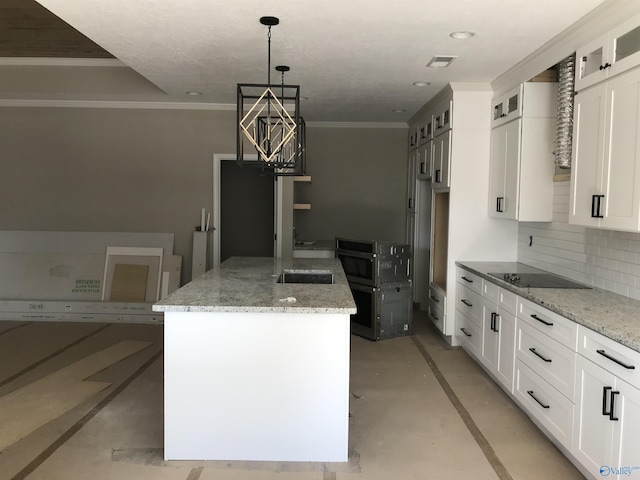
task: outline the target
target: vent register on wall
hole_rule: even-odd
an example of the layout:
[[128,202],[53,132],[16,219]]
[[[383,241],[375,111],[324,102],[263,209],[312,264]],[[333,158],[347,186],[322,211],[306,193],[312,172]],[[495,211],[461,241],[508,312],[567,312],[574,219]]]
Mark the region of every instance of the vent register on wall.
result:
[[355,334],[373,340],[382,340],[412,334],[413,327],[412,310],[412,283],[410,279],[412,264],[412,259],[408,245],[368,240],[360,240],[336,238],[336,257],[340,259],[357,307],[357,313],[351,316],[351,331]]

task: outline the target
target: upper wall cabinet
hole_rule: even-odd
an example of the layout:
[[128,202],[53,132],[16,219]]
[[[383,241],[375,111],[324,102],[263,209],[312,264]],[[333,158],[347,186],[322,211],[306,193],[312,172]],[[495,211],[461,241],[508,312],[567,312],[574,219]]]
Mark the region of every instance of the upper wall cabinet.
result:
[[579,91],[623,72],[640,64],[640,16],[636,16],[581,48],[577,50],[576,55],[577,68],[576,69],[575,90]]
[[492,128],[499,126],[521,116],[522,114],[522,105],[521,101],[523,88],[522,84],[509,92],[508,93],[496,98],[492,103]]
[[574,116],[573,149],[569,223],[625,231],[640,231],[640,97],[640,67],[582,91],[575,97]]
[[434,131],[433,133],[434,137],[441,134],[452,127],[452,100],[448,100],[440,105],[434,113],[433,117],[434,127]]
[[429,115],[428,120],[423,122],[418,128],[418,145],[422,145],[433,138],[433,117]]
[[[528,82],[518,87],[502,97],[496,98],[493,104],[494,117],[491,138],[491,159],[489,189],[489,204],[488,213],[490,217],[523,221],[551,221],[553,201],[553,176],[555,169],[553,150],[554,146],[557,104],[557,83],[545,82]],[[502,112],[496,117],[498,111]]]

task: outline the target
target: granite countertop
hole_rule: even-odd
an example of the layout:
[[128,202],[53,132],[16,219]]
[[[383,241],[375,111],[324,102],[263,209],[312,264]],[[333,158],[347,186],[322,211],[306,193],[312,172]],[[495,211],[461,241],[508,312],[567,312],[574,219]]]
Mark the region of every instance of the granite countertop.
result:
[[520,288],[488,274],[490,273],[543,273],[543,271],[520,263],[510,262],[472,262],[460,261],[456,264],[516,294],[578,323],[636,351],[640,352],[640,301],[594,287],[589,289]]
[[315,240],[309,241],[302,240],[294,242],[294,250],[335,250],[335,240]]
[[[219,268],[210,270],[171,294],[153,306],[153,311],[170,312],[260,312],[283,313],[356,313],[356,306],[340,261],[336,259],[299,258],[289,259],[277,259],[265,257],[232,257],[221,264]],[[284,284],[275,282],[283,269],[332,270],[334,275],[334,284]]]

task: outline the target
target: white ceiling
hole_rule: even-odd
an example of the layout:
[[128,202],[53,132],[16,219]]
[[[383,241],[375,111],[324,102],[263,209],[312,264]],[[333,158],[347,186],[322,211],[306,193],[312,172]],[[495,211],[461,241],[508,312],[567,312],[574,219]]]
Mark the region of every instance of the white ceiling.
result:
[[[301,109],[306,121],[405,122],[431,97],[449,82],[490,82],[600,4],[603,0],[330,0],[312,2],[301,0],[91,0],[37,0],[44,6],[133,69],[109,66],[92,67],[76,61],[69,65],[30,66],[6,60],[1,63],[0,97],[12,99],[55,99],[187,102],[222,104],[234,109],[237,83],[266,83],[267,28],[258,22],[261,15],[279,16],[280,24],[272,29],[272,65],[285,64],[292,68],[285,78],[287,84],[299,84],[305,100]],[[459,56],[447,69],[426,68],[426,63],[435,55]],[[460,30],[474,31],[476,36],[467,40],[453,40],[448,33]],[[428,87],[413,87],[415,81],[432,82]],[[202,97],[187,96],[186,91],[203,91]],[[273,73],[274,84],[280,82],[279,74]]]

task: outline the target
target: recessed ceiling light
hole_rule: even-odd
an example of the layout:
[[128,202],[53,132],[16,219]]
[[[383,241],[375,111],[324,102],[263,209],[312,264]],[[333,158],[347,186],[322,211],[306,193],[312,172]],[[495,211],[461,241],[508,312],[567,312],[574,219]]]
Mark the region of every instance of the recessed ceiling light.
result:
[[457,31],[449,34],[451,38],[458,39],[467,39],[472,37],[475,36],[475,32],[467,31]]
[[193,96],[198,96],[202,95],[202,92],[196,91],[187,91],[186,94]]
[[422,81],[417,81],[412,83],[413,86],[422,87],[431,85],[431,83],[430,82]]
[[457,57],[455,56],[434,56],[426,65],[427,67],[440,68],[448,67]]
[[404,113],[407,111],[404,109],[393,109],[392,112],[395,113]]

